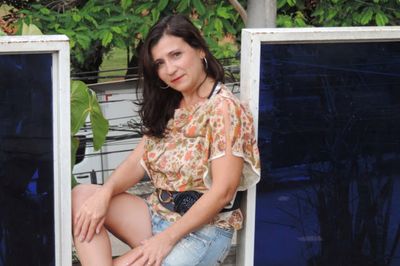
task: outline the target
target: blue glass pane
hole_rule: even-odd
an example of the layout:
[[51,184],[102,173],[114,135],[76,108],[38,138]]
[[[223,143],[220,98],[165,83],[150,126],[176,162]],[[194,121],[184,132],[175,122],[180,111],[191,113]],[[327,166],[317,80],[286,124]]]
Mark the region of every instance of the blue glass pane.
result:
[[55,265],[54,216],[53,159],[52,94],[52,54],[23,54],[21,55],[0,55],[0,197],[0,266],[39,265]]
[[259,125],[259,141],[262,163],[262,180],[257,188],[256,219],[255,265],[306,266],[335,266],[400,265],[400,255],[398,243],[400,239],[400,64],[400,42],[369,42],[365,43],[284,44],[263,44],[261,50]]

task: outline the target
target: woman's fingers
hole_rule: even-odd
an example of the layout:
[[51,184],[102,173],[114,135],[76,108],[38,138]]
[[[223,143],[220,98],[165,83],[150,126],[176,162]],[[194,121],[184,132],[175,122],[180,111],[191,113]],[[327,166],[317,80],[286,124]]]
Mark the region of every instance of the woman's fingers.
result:
[[142,246],[140,246],[134,249],[135,251],[132,255],[131,257],[130,255],[130,260],[132,261],[132,265],[136,266],[141,265],[139,266],[146,265],[142,263],[143,257],[143,250]]
[[101,229],[104,224],[106,218],[104,218],[106,217],[102,218],[100,222],[98,224],[96,228],[96,234],[99,234]]
[[86,238],[86,237],[90,223],[90,219],[85,218],[82,224],[80,234],[79,239],[82,243]]
[[95,233],[98,223],[98,219],[91,219],[89,224],[88,229],[86,236],[86,238],[85,238],[87,242],[90,242],[92,239]]
[[74,236],[77,237],[80,235],[82,227],[83,221],[84,221],[83,216],[81,212],[80,211],[76,219],[74,226]]
[[157,266],[161,266],[162,259],[158,258],[155,263],[154,265]]

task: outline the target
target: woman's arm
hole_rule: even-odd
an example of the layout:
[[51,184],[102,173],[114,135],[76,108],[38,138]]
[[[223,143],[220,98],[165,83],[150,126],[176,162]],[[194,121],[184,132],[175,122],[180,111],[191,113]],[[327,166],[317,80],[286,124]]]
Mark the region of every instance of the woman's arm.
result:
[[140,161],[144,152],[144,148],[145,136],[130,154],[116,169],[108,179],[104,185],[100,186],[94,194],[86,200],[86,202],[82,205],[74,219],[74,234],[77,238],[79,236],[80,241],[89,241],[93,238],[94,234],[99,232],[104,223],[110,200],[113,196],[124,192],[142,179],[144,175],[144,170],[140,163]]
[[170,237],[174,244],[179,241],[182,237],[208,223],[230,202],[235,194],[240,182],[240,179],[243,167],[243,159],[232,155],[233,154],[226,154],[225,156],[212,161],[211,166],[213,181],[211,188],[187,211],[184,216],[163,232]]
[[140,181],[143,177],[145,172],[144,168],[140,165],[140,161],[144,153],[145,136],[144,136],[136,147],[130,154],[115,170],[102,187],[102,189],[108,190],[111,196],[119,194],[125,191]]
[[155,263],[155,265],[161,265],[162,261],[168,254],[177,242],[186,235],[209,223],[233,198],[240,183],[244,162],[243,158],[232,155],[231,132],[230,113],[228,110],[228,106],[225,102],[222,107],[222,112],[225,129],[225,138],[226,142],[225,155],[211,161],[212,184],[210,189],[200,197],[192,207],[177,221],[164,231],[147,240],[143,241],[143,245],[137,249],[137,252],[133,258],[134,265],[143,265],[147,262]]

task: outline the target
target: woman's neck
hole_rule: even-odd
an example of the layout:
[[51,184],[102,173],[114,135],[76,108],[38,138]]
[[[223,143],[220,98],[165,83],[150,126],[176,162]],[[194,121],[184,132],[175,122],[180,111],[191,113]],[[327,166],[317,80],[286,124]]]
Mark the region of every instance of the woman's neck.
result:
[[182,108],[186,108],[206,100],[210,93],[214,85],[215,81],[214,79],[210,77],[206,77],[204,80],[197,89],[189,93],[185,93],[181,94],[183,95],[180,106]]

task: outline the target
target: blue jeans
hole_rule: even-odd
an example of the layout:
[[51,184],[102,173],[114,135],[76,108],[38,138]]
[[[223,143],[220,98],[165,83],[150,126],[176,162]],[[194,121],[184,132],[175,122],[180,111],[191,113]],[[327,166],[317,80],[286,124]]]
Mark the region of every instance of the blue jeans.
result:
[[[223,229],[216,226],[206,225],[199,230],[189,234],[179,241],[164,260],[162,264],[164,266],[207,266],[220,265],[227,255],[230,249],[233,234],[233,230]],[[154,235],[161,232],[170,226],[172,224],[153,212],[152,217],[152,229]]]

